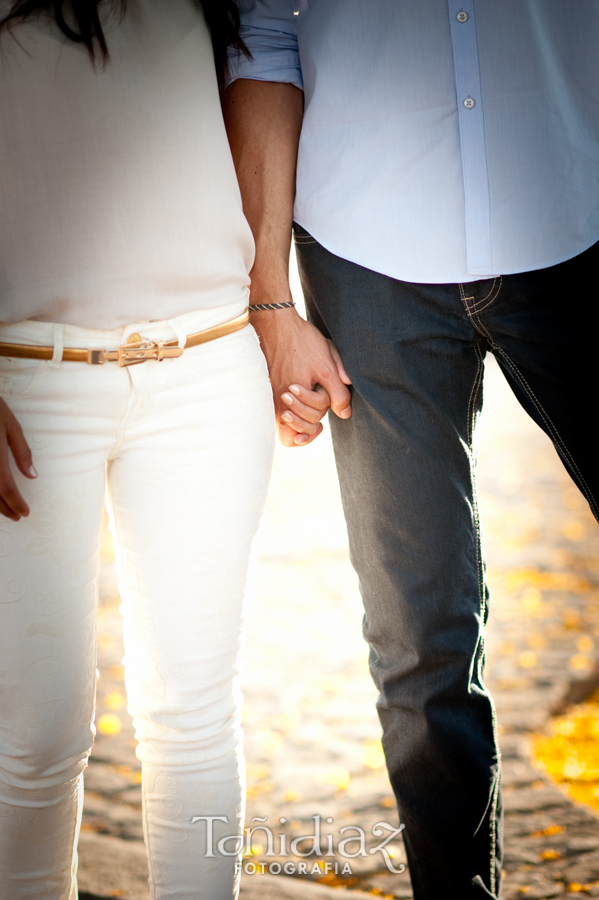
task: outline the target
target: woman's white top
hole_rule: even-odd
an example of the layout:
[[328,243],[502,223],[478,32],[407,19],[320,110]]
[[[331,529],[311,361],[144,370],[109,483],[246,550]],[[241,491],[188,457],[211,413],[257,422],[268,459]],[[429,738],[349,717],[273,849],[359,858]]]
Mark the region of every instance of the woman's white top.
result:
[[[210,36],[199,6],[191,0],[129,0],[125,19],[112,14],[105,26],[110,59],[105,67],[93,67],[86,49],[66,39],[48,17],[30,19],[3,33],[0,42],[0,322],[13,322],[31,318],[94,328],[114,328],[134,321],[166,319],[196,310],[228,305],[246,299],[255,244],[242,210],[240,195],[221,113]],[[4,15],[12,3],[0,0],[0,13]]]

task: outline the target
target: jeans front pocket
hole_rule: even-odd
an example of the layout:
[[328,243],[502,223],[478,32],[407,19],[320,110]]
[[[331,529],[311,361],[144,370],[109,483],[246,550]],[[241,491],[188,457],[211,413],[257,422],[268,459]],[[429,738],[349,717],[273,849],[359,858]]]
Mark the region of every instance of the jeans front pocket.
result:
[[47,360],[24,359],[13,357],[0,357],[0,396],[8,403],[26,396],[33,388],[47,367]]

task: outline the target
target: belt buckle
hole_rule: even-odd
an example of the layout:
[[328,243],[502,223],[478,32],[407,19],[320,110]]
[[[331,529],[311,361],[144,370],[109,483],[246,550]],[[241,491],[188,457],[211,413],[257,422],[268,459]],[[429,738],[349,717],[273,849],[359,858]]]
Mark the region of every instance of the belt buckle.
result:
[[117,359],[119,367],[124,367],[143,363],[150,359],[154,359],[158,358],[157,354],[158,346],[155,342],[138,340],[119,346],[117,352]]
[[176,358],[183,355],[183,348],[177,347],[166,347],[164,343],[160,342],[147,341],[139,340],[119,346],[117,353],[117,359],[119,367],[125,367],[140,364],[152,359],[160,361],[166,358]]

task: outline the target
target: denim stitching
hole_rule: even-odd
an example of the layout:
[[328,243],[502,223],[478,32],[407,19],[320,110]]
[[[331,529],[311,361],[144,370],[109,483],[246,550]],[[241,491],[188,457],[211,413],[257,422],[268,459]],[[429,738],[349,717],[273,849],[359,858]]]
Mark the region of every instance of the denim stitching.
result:
[[[484,369],[484,361],[478,343],[475,347],[478,358],[478,365],[477,372],[470,395],[468,409],[468,443],[470,454],[471,476],[473,505],[476,533],[476,552],[478,579],[479,605],[483,623],[485,618],[487,605],[485,599],[482,557],[481,550],[482,538],[480,524],[480,515],[478,503],[476,476],[476,471],[473,454],[474,420],[474,410],[473,401],[482,384]],[[481,638],[481,649],[484,657],[485,642],[483,625],[483,632]]]
[[591,491],[571,454],[562,439],[556,427],[547,413],[536,397],[520,371],[509,355],[501,348],[497,346],[497,350],[509,363],[511,368],[543,420],[553,440],[558,443],[564,453],[569,460],[584,487],[585,496],[595,515],[599,517],[599,509]]
[[493,303],[496,299],[502,287],[502,275],[498,279],[494,279],[491,291],[483,298],[479,300],[475,300],[473,296],[466,297],[463,289],[463,285],[460,285],[461,295],[468,314],[477,314],[481,312]]
[[482,298],[478,301],[476,301],[475,305],[479,303],[483,302],[492,294],[496,284],[497,278],[494,278],[494,279],[489,292],[484,298]]
[[497,834],[496,826],[497,810],[497,805],[499,797],[499,792],[501,776],[501,762],[497,740],[495,732],[496,720],[495,709],[493,705],[494,718],[493,719],[495,741],[498,749],[498,772],[495,781],[493,792],[493,798],[491,808],[491,822],[493,823],[491,827],[491,855],[490,888],[492,893],[496,894],[496,860]]
[[477,372],[470,393],[468,405],[468,433],[467,435],[469,448],[472,449],[474,413],[473,408],[473,402],[482,380],[482,375],[484,368],[484,361],[477,342],[475,349],[478,359]]
[[[494,279],[492,289],[486,297],[476,302],[472,305],[472,309],[478,314],[492,304],[498,296],[502,286],[502,275],[498,279]],[[498,280],[497,288],[492,297],[491,295],[495,287]],[[480,306],[486,299],[487,301],[484,306]]]
[[[485,309],[495,301],[502,287],[502,276],[498,277],[493,280],[493,284],[490,291],[485,297],[475,301],[473,296],[466,298],[463,284],[459,284],[461,298],[470,317],[473,313],[477,314]],[[482,306],[483,302],[486,305]],[[485,332],[487,338],[488,336]]]
[[[484,367],[484,359],[478,342],[474,347],[478,357],[478,369],[470,394],[468,406],[468,443],[470,451],[471,467],[471,481],[473,489],[473,504],[476,534],[476,552],[478,579],[479,603],[481,618],[483,625],[480,640],[480,650],[478,664],[478,672],[480,683],[484,685],[481,661],[485,659],[486,647],[485,621],[487,610],[487,603],[485,597],[483,567],[481,549],[482,540],[476,482],[476,475],[473,457],[474,412],[474,399],[483,381]],[[491,892],[495,895],[496,887],[497,817],[497,805],[499,797],[500,773],[501,760],[497,734],[497,717],[495,707],[491,695],[484,689],[491,705],[493,736],[498,758],[498,774],[495,781],[491,803],[489,823],[490,833],[490,866],[489,875]],[[464,301],[468,298],[463,297]]]
[[471,320],[475,327],[477,327],[479,331],[487,340],[491,348],[495,349],[496,346],[494,340],[481,321],[477,313],[475,313],[471,316]]
[[[481,321],[478,315],[479,311],[469,306],[468,301],[474,298],[466,297],[463,289],[463,285],[460,284],[460,293],[466,311],[471,323],[474,327],[488,342],[491,348],[495,350],[495,345],[493,339]],[[487,306],[495,300],[499,290],[498,288],[497,293],[487,305]]]
[[497,278],[494,278],[490,289],[488,294],[478,300],[475,300],[473,304],[472,303],[473,307],[485,302],[491,295],[495,289]]

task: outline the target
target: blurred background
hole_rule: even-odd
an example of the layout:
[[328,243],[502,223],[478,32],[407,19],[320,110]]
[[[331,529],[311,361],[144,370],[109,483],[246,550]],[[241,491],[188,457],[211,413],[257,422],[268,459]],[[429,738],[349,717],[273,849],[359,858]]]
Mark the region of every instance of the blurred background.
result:
[[[583,498],[564,471],[550,442],[518,406],[492,357],[486,364],[485,405],[479,428],[479,487],[491,592],[487,679],[497,704],[505,774],[506,844],[504,891],[505,900],[599,895],[599,704],[597,665],[599,637],[599,531]],[[247,826],[257,817],[290,840],[313,832],[315,815],[337,848],[341,827],[363,828],[367,851],[382,841],[371,833],[377,821],[397,829],[397,814],[385,770],[375,706],[376,694],[367,669],[367,648],[361,636],[361,604],[355,575],[350,564],[330,437],[328,430],[308,448],[278,449],[253,580],[243,679],[248,789]],[[111,538],[106,530],[103,548],[99,632],[98,737],[87,773],[80,876],[81,897],[147,898],[142,840],[140,774],[123,684],[121,623]],[[339,854],[314,867],[312,859],[301,879],[318,883],[315,900],[337,890],[362,891],[375,896],[411,898],[409,873],[392,874],[381,852],[346,860]],[[260,870],[276,872],[277,857],[268,856],[267,833],[257,830],[247,842],[242,897],[259,897]],[[387,845],[394,869],[405,859],[400,838]],[[299,283],[294,271],[295,298],[301,302]]]

